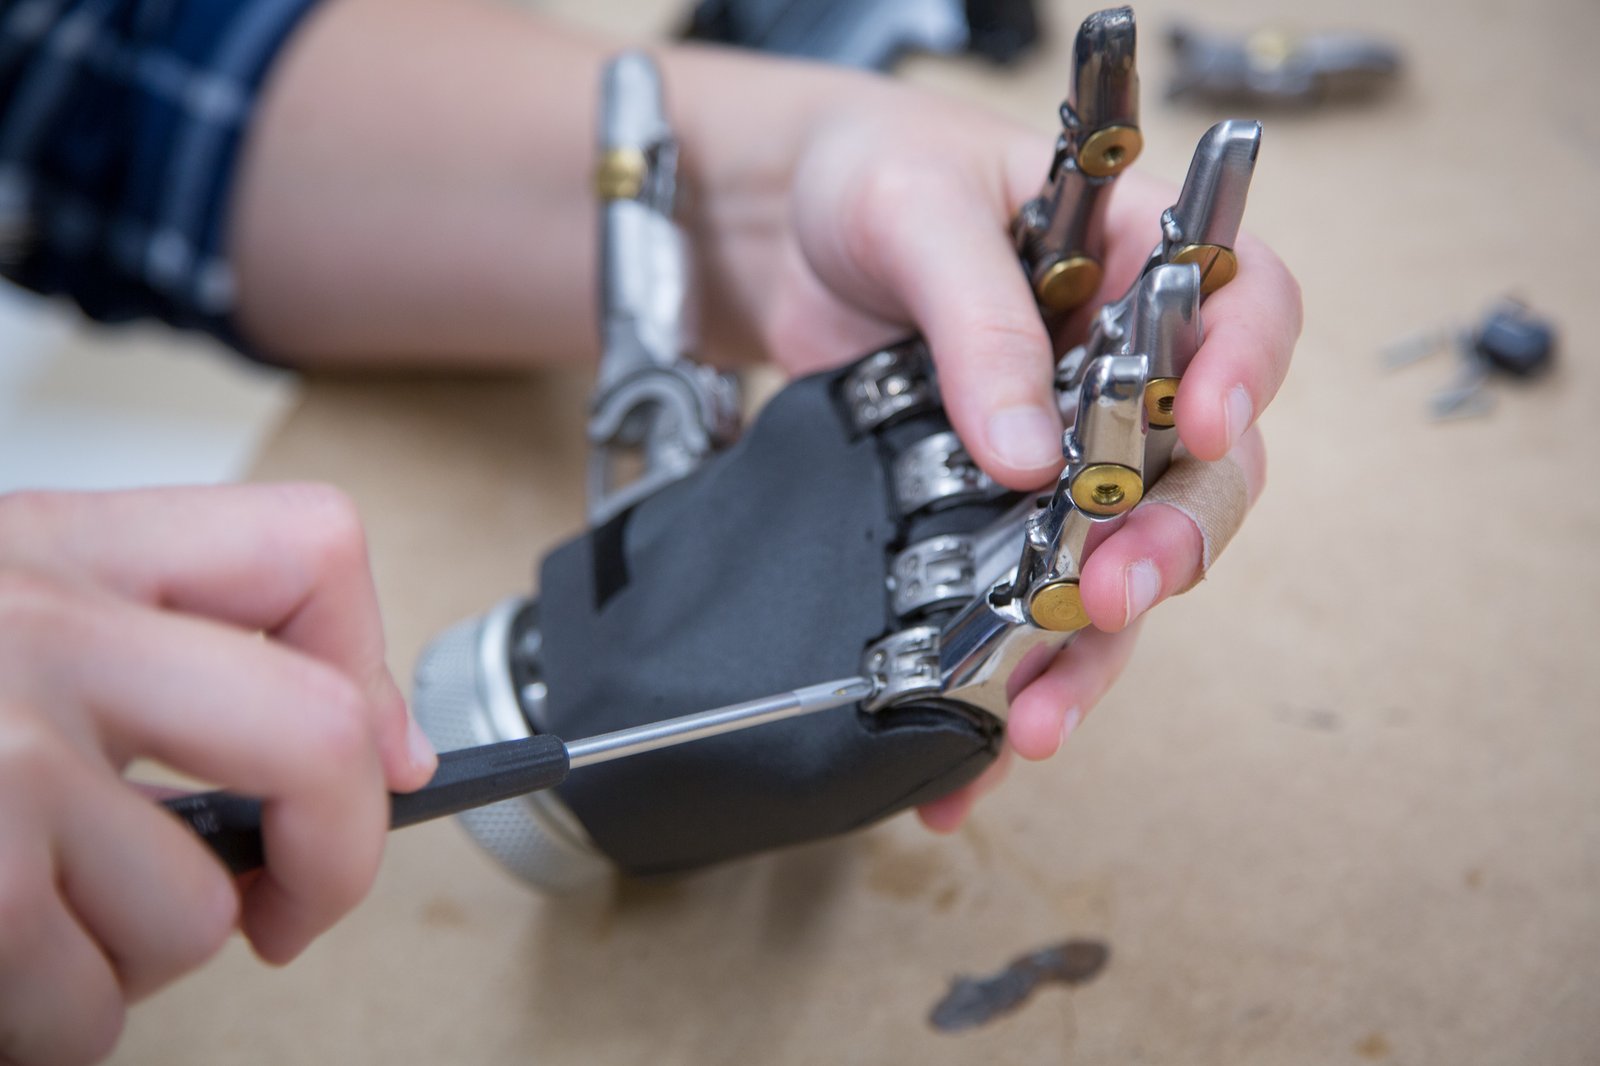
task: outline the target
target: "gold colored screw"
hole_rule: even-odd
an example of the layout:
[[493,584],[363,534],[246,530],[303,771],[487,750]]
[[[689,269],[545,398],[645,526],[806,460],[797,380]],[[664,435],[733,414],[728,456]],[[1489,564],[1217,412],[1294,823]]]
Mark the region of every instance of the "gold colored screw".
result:
[[1142,135],[1137,128],[1129,126],[1111,126],[1096,131],[1087,138],[1077,157],[1078,166],[1086,174],[1092,177],[1106,177],[1119,173],[1134,161],[1142,151]]
[[1108,516],[1124,513],[1138,503],[1143,493],[1142,477],[1137,470],[1118,464],[1095,464],[1085,468],[1072,482],[1070,490],[1074,503],[1082,510],[1093,515]]
[[1171,377],[1152,378],[1146,386],[1144,398],[1148,422],[1151,428],[1171,428],[1175,423],[1174,415],[1175,397],[1181,379]]
[[645,156],[641,151],[631,148],[614,148],[605,152],[597,166],[594,178],[594,189],[602,200],[629,199],[636,198],[642,189],[648,166]]
[[1037,299],[1049,311],[1061,313],[1077,308],[1087,302],[1099,288],[1102,276],[1102,268],[1098,262],[1085,256],[1073,256],[1051,264],[1037,280],[1035,287]]
[[1232,250],[1221,246],[1208,244],[1191,244],[1181,248],[1172,256],[1172,261],[1179,264],[1194,263],[1199,266],[1201,273],[1201,289],[1203,294],[1209,294],[1233,279],[1238,269],[1237,258]]
[[1048,583],[1035,592],[1028,604],[1029,614],[1035,625],[1043,629],[1055,632],[1072,632],[1086,627],[1090,621],[1083,606],[1079,587],[1076,581],[1061,580]]

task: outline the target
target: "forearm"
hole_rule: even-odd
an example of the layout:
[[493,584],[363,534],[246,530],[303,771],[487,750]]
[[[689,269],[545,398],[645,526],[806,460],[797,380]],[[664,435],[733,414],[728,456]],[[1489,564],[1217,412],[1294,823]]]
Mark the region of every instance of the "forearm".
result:
[[[596,204],[590,188],[600,65],[613,46],[496,4],[443,0],[334,0],[305,24],[270,79],[236,183],[230,252],[239,278],[239,323],[245,336],[274,357],[305,365],[392,362],[507,363],[592,357],[598,348],[595,324]],[[862,79],[809,67],[757,61],[709,50],[674,48],[663,54],[669,104],[681,137],[695,247],[712,250],[703,266],[718,303],[711,317],[737,320],[763,284],[764,264],[737,251],[766,241],[787,222],[787,185],[802,130]]]
[[235,184],[230,249],[239,284],[238,321],[245,336],[271,356],[299,363],[347,363],[453,357],[492,360],[530,352],[552,356],[593,350],[593,217],[585,197],[599,44],[537,24],[503,6],[438,0],[332,0],[311,17],[286,50],[268,84]]

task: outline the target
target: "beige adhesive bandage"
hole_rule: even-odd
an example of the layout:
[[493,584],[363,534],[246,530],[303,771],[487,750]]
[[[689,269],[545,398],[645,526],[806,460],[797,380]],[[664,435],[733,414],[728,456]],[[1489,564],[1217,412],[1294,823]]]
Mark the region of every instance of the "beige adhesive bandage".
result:
[[1180,452],[1162,477],[1147,491],[1141,506],[1159,503],[1172,507],[1194,522],[1202,537],[1202,557],[1199,572],[1180,592],[1187,592],[1203,580],[1215,557],[1220,554],[1241,526],[1249,507],[1249,495],[1243,470],[1230,456],[1215,462],[1205,462]]

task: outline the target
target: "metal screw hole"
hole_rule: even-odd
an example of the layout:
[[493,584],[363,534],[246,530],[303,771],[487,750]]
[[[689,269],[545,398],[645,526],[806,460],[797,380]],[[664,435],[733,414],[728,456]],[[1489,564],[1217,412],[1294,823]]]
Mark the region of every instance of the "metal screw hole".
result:
[[1125,496],[1124,491],[1114,483],[1103,483],[1096,486],[1093,491],[1093,497],[1096,503],[1102,506],[1113,506],[1121,502]]

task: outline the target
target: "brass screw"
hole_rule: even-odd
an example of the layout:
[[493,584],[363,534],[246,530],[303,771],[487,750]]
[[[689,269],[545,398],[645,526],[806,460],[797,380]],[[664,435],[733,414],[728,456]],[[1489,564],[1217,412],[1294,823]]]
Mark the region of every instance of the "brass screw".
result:
[[1095,464],[1085,468],[1072,482],[1070,489],[1074,503],[1082,510],[1093,515],[1110,516],[1124,513],[1138,503],[1143,493],[1142,477],[1137,470],[1118,464]]
[[1055,632],[1072,632],[1089,626],[1089,620],[1083,606],[1079,587],[1077,581],[1059,580],[1044,584],[1029,600],[1029,614],[1034,624],[1043,629]]
[[1092,177],[1107,177],[1119,173],[1133,162],[1142,151],[1142,135],[1137,128],[1130,126],[1111,126],[1096,131],[1087,138],[1077,156],[1078,167],[1086,174]]
[[594,177],[594,189],[602,200],[629,199],[636,198],[642,189],[648,166],[644,155],[641,151],[631,148],[614,148],[606,151],[598,163]]
[[1174,414],[1175,398],[1179,385],[1180,379],[1172,377],[1151,378],[1145,389],[1144,400],[1149,425],[1153,428],[1171,428],[1175,423]]
[[1086,303],[1099,288],[1102,276],[1102,269],[1099,263],[1085,256],[1073,256],[1052,263],[1037,280],[1035,290],[1039,302],[1051,312],[1068,312]]
[[1193,263],[1199,266],[1201,273],[1201,292],[1208,295],[1233,279],[1237,272],[1237,258],[1232,250],[1218,245],[1202,244],[1191,244],[1181,248],[1172,256],[1172,262],[1179,264]]

